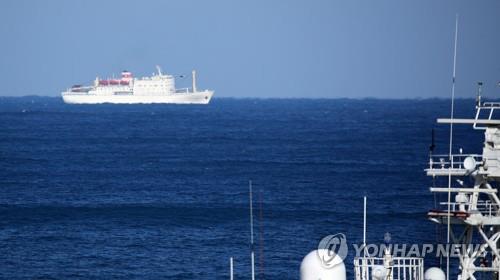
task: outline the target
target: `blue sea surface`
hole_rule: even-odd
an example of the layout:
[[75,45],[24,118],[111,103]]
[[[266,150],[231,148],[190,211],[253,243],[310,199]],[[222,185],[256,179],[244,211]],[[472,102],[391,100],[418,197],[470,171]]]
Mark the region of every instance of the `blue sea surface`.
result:
[[[432,128],[436,130],[437,152],[448,153],[448,126],[435,124],[436,117],[449,117],[451,101],[436,99],[417,100],[281,99],[234,99],[214,98],[210,105],[66,105],[58,98],[25,97],[21,98],[0,98],[0,279],[229,279],[229,258],[234,257],[236,279],[250,278],[250,240],[248,182],[252,179],[254,191],[255,241],[257,279],[298,279],[301,260],[327,234],[344,233],[350,244],[361,244],[363,225],[363,195],[368,196],[368,242],[382,243],[385,232],[391,232],[393,243],[415,243],[436,242],[436,225],[426,219],[426,211],[434,207],[434,196],[428,191],[432,180],[425,176]],[[465,153],[481,153],[482,135],[468,126],[455,126],[454,151],[463,148]],[[474,100],[456,100],[457,117],[473,117]],[[352,259],[355,251],[350,250],[346,263],[349,280],[353,277]]]

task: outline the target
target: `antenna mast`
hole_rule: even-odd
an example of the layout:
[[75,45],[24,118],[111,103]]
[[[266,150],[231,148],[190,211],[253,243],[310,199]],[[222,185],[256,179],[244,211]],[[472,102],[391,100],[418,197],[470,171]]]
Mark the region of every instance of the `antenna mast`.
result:
[[[456,16],[455,32],[454,43],[454,48],[453,67],[452,88],[451,110],[451,118],[453,121],[454,115],[454,104],[455,90],[456,70],[457,45],[458,27],[458,13]],[[449,154],[450,160],[452,159],[451,154],[452,156],[453,133],[453,122],[450,122],[450,139]]]
[[233,280],[234,279],[233,272],[233,257],[230,257],[230,280]]
[[255,266],[254,249],[254,245],[253,226],[253,209],[252,190],[252,182],[250,179],[249,184],[249,194],[250,214],[250,218],[251,238],[251,245],[250,243],[251,249],[251,279],[254,280],[255,280]]
[[[453,168],[452,146],[453,142],[453,129],[454,107],[455,88],[456,72],[456,66],[457,48],[458,26],[458,14],[456,14],[455,30],[454,43],[453,70],[452,85],[451,111],[451,115],[450,130],[449,155],[449,159]],[[447,244],[450,245],[450,235],[451,199],[451,168],[448,175],[448,208],[447,231]],[[449,271],[450,265],[449,258],[449,254],[447,254],[447,260],[446,279],[449,279]]]
[[366,224],[367,216],[367,198],[368,197],[364,196],[363,203],[363,249],[364,247],[363,253],[363,257],[366,257],[366,238],[367,222]]
[[264,279],[264,264],[263,243],[263,208],[262,204],[263,198],[262,191],[260,191],[259,194],[259,244],[259,249],[260,269],[260,280]]

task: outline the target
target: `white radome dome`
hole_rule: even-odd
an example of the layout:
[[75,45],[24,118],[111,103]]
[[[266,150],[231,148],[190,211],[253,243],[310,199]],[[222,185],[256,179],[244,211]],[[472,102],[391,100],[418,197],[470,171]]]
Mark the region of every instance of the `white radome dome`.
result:
[[463,164],[464,168],[468,171],[472,171],[475,170],[476,166],[476,162],[475,159],[471,156],[469,156],[464,159]]
[[445,280],[446,278],[446,276],[443,270],[437,267],[432,267],[428,269],[427,269],[424,274],[424,280]]
[[[333,261],[337,264],[329,268],[323,265],[319,257],[318,250],[314,250],[305,256],[301,264],[300,269],[300,280],[346,280],[346,271],[345,266],[341,258],[337,254]],[[325,255],[328,253],[326,249],[319,249],[320,253]]]

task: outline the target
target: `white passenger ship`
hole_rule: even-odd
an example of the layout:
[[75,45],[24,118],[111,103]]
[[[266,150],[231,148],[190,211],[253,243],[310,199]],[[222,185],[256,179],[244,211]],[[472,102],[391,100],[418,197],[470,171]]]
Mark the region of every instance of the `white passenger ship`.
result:
[[196,87],[196,72],[192,71],[192,88],[175,89],[175,79],[173,75],[163,74],[159,66],[157,66],[158,73],[150,77],[137,78],[133,78],[132,73],[128,71],[122,71],[120,79],[107,79],[103,80],[96,78],[93,86],[88,86],[76,85],[62,92],[62,97],[65,103],[74,104],[98,104],[102,103],[129,104],[144,103],[142,104],[161,103],[184,104],[208,104],[213,96],[214,91],[210,90],[205,90],[199,91]]

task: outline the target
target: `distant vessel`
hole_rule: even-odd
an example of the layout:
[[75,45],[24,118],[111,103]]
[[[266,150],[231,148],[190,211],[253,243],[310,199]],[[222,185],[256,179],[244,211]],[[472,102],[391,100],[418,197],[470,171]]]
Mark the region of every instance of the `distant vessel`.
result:
[[134,78],[131,72],[127,71],[122,71],[120,79],[108,79],[102,80],[97,77],[94,82],[94,86],[88,86],[76,85],[68,89],[61,94],[65,103],[72,104],[98,104],[103,103],[126,104],[134,104],[141,103],[145,104],[158,103],[187,104],[208,104],[213,96],[214,91],[208,90],[198,91],[196,87],[196,72],[192,70],[192,88],[175,89],[175,79],[173,75],[163,74],[159,66],[157,66],[158,73],[150,77]]

